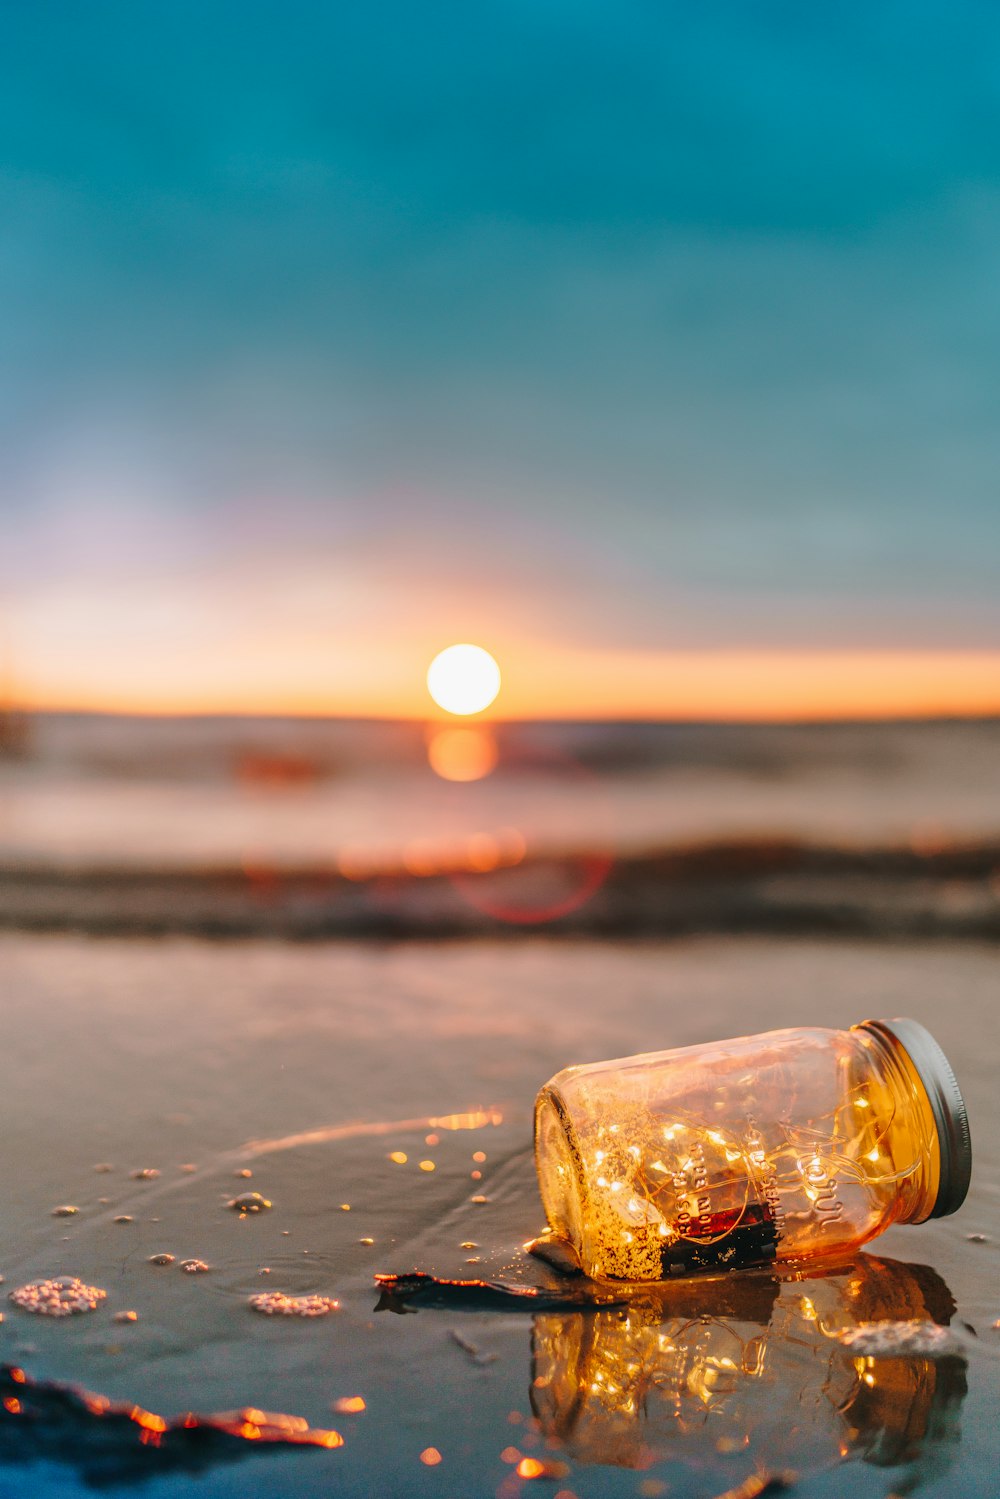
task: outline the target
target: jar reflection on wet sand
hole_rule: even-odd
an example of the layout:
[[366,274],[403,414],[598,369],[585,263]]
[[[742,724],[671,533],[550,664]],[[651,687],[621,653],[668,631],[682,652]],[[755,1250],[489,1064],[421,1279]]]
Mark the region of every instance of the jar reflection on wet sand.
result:
[[708,1277],[635,1292],[623,1306],[540,1314],[533,1321],[531,1406],[545,1437],[556,1441],[574,1461],[640,1469],[665,1458],[698,1460],[708,1439],[721,1454],[747,1450],[765,1458],[770,1469],[855,1457],[881,1464],[933,1457],[941,1463],[957,1444],[959,1412],[966,1390],[966,1362],[955,1349],[940,1356],[916,1356],[888,1348],[877,1356],[859,1354],[845,1339],[871,1321],[926,1322],[932,1334],[951,1319],[955,1306],[944,1282],[929,1268],[861,1255],[853,1263],[816,1276],[758,1270],[739,1276]]

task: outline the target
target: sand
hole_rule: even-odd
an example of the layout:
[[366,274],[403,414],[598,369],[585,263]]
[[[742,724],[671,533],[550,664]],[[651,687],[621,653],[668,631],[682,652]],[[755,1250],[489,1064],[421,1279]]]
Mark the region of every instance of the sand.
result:
[[[255,1406],[339,1431],[344,1446],[320,1450],[242,1441],[204,1446],[196,1479],[186,1459],[123,1456],[119,1442],[43,1422],[29,1443],[15,1417],[0,1422],[0,1493],[75,1495],[108,1470],[159,1495],[511,1495],[523,1489],[599,1495],[719,1495],[760,1469],[798,1472],[796,1494],[882,1496],[919,1477],[926,1495],[992,1496],[999,1356],[1000,1157],[995,1134],[995,951],[972,943],[889,944],[733,937],[639,944],[524,940],[400,944],[150,941],[11,934],[0,939],[5,1083],[0,1101],[1,1265],[6,1291],[27,1282],[69,1274],[108,1292],[95,1312],[51,1320],[3,1303],[0,1358],[38,1380],[67,1380],[164,1416]],[[623,1422],[591,1404],[575,1427],[532,1379],[572,1373],[581,1337],[613,1354],[621,1328],[597,1315],[426,1305],[411,1316],[376,1311],[375,1273],[414,1270],[551,1287],[557,1279],[519,1247],[543,1226],[530,1156],[530,1109],[537,1086],[562,1064],[790,1024],[834,1024],[902,1012],[929,1024],[952,1059],[968,1099],[977,1156],[972,1193],[958,1217],[884,1234],[858,1272],[870,1313],[910,1292],[959,1339],[945,1364],[913,1354],[883,1363],[893,1398],[873,1401],[860,1388],[850,1352],[802,1333],[801,1296],[823,1303],[838,1280],[689,1292],[667,1320],[697,1366],[697,1337],[718,1354],[736,1340],[767,1352],[759,1373],[670,1405],[669,1379],[645,1394],[644,1414]],[[324,1317],[258,1316],[247,1303],[263,1291],[339,1301]],[[252,1190],[273,1206],[244,1216],[226,1204]],[[548,1477],[516,1476],[524,1460],[555,1464]],[[204,1260],[208,1272],[184,1274],[186,1259]],[[362,1397],[364,1411],[330,1407]]]

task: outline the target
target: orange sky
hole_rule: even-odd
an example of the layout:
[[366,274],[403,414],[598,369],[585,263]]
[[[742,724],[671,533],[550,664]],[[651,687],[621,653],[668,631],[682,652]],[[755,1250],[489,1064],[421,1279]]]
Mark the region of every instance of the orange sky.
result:
[[272,7],[250,27],[234,0],[200,8],[197,48],[180,7],[110,7],[18,5],[0,51],[6,169],[0,176],[5,264],[12,266],[0,358],[5,404],[0,542],[0,699],[97,709],[427,716],[426,665],[448,643],[478,640],[497,655],[506,683],[492,716],[754,719],[1000,713],[1000,633],[997,378],[1000,141],[991,60],[1000,45],[1000,7],[977,6],[974,25],[900,26],[901,6],[800,7],[778,26],[765,6],[734,6],[731,26],[705,6],[644,7],[642,27],[612,7],[458,6],[442,38],[419,6],[360,7],[346,48],[340,6]]
[[[790,720],[1000,714],[1000,651],[942,651],[612,650],[479,639],[498,659],[504,677],[501,694],[485,716],[498,718]],[[132,648],[111,659],[51,662],[16,684],[18,700],[30,707],[156,713],[243,712],[415,718],[444,717],[431,703],[425,687],[425,670],[435,652],[451,641],[419,631],[410,640],[368,641],[347,652],[317,640],[232,651],[228,656],[184,651],[150,661],[145,671]]]

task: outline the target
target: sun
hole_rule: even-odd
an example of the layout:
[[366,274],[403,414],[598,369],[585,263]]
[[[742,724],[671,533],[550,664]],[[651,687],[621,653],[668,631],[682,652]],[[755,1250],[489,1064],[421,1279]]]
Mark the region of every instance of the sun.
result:
[[480,712],[492,703],[500,690],[501,676],[497,663],[490,653],[475,644],[454,644],[441,651],[431,663],[427,673],[427,686],[431,697],[440,708],[455,715],[470,715]]

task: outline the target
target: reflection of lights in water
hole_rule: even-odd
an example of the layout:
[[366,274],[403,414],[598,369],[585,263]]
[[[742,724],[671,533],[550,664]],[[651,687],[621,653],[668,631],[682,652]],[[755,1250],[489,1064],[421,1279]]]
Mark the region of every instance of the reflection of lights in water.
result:
[[0,1409],[5,1465],[43,1461],[75,1467],[84,1486],[130,1486],[157,1473],[197,1473],[238,1456],[241,1442],[278,1446],[308,1445],[331,1449],[344,1446],[344,1438],[334,1430],[310,1428],[303,1418],[249,1407],[217,1415],[199,1416],[189,1411],[172,1422],[129,1401],[120,1404],[86,1390],[59,1383],[32,1380],[22,1369],[0,1365]]
[[359,1395],[351,1397],[342,1397],[332,1403],[331,1409],[342,1414],[355,1414],[364,1412],[367,1408],[365,1399]]
[[[599,778],[575,760],[540,743],[513,749],[506,745],[488,785],[491,808],[515,825],[495,834],[501,853],[494,866],[488,845],[470,847],[466,874],[457,869],[452,880],[464,900],[482,913],[513,925],[542,925],[569,914],[583,906],[601,887],[613,867],[612,813]],[[534,858],[526,860],[527,840],[516,824],[526,829]]]
[[467,861],[470,869],[479,872],[488,872],[497,868],[501,861],[501,853],[497,841],[487,834],[478,834],[469,839],[467,847]]
[[337,870],[345,878],[355,882],[361,882],[404,874],[417,878],[486,872],[513,867],[521,863],[526,856],[526,842],[519,829],[503,826],[494,832],[477,832],[465,837],[412,839],[398,850],[352,845],[341,850],[337,858]]
[[[545,733],[497,731],[481,726],[431,726],[427,728],[427,756],[436,778],[426,777],[395,827],[395,841],[348,843],[339,850],[336,865],[343,879],[373,883],[373,898],[385,902],[406,898],[394,883],[399,877],[447,879],[464,903],[492,919],[515,925],[542,925],[576,911],[594,895],[612,870],[616,820],[613,805],[599,776],[548,742]],[[447,912],[447,892],[436,891],[434,909]]]
[[441,779],[456,782],[477,781],[487,776],[495,769],[498,759],[498,749],[494,735],[484,728],[474,727],[450,727],[438,730],[429,741],[427,750],[429,763],[432,769]]
[[402,857],[402,866],[405,872],[416,877],[426,877],[439,872],[440,866],[439,852],[433,840],[425,839],[418,839],[412,841],[405,846]]
[[341,849],[337,856],[336,867],[341,876],[354,882],[363,882],[399,873],[403,866],[403,856],[401,851],[372,844],[350,844]]
[[493,702],[500,690],[501,680],[499,668],[493,657],[481,647],[470,644],[457,644],[443,650],[434,658],[427,672],[427,688],[434,702],[445,711],[461,716],[479,713]]
[[455,875],[455,882],[464,897],[471,905],[485,914],[514,925],[542,925],[569,914],[583,906],[605,881],[614,863],[611,856],[603,853],[570,855],[533,861],[514,872],[497,868],[496,876],[487,879],[484,867],[475,875]]
[[[798,1272],[672,1283],[668,1294],[642,1293],[620,1307],[543,1313],[534,1318],[531,1404],[546,1440],[559,1443],[573,1459],[639,1469],[653,1461],[681,1457],[686,1443],[701,1454],[707,1430],[716,1434],[715,1449],[727,1453],[749,1447],[795,1465],[851,1456],[880,1464],[912,1462],[940,1471],[958,1441],[958,1410],[966,1390],[965,1363],[940,1322],[951,1317],[955,1305],[943,1281],[929,1269],[861,1255],[854,1265],[804,1281]],[[926,1328],[925,1339],[906,1355],[900,1345],[886,1346],[882,1356],[857,1357],[859,1338],[872,1318]]]

